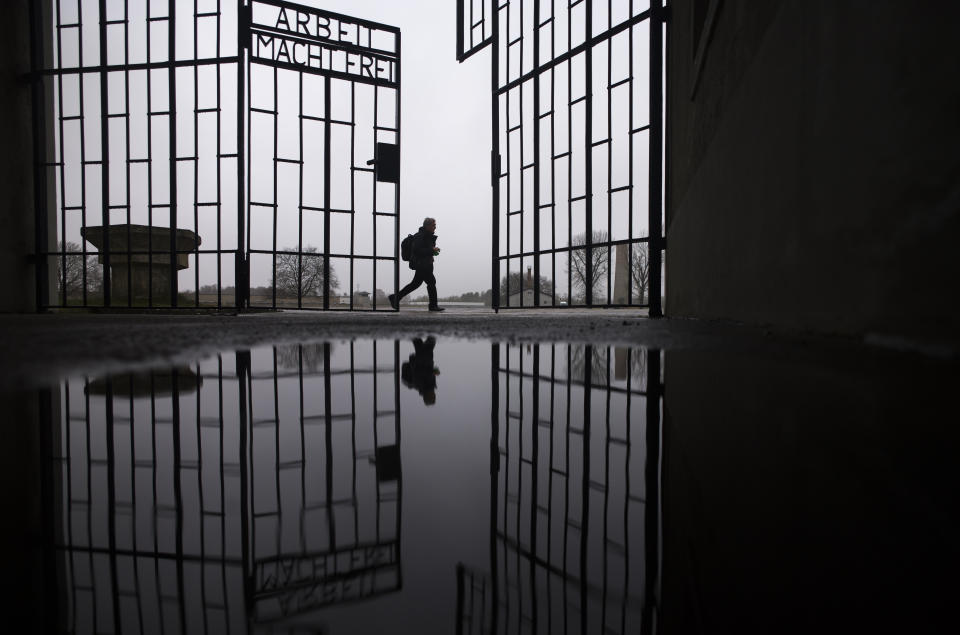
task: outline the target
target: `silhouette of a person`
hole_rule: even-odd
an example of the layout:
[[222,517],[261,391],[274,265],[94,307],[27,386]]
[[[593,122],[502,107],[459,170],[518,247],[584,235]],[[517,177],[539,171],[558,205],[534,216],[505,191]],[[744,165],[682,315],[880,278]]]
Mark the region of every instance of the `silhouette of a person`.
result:
[[439,312],[445,309],[438,306],[436,279],[434,275],[434,256],[438,255],[440,251],[436,246],[436,220],[427,216],[414,238],[409,265],[415,272],[413,280],[396,294],[389,294],[388,299],[394,309],[399,309],[399,304],[403,297],[409,294],[419,287],[422,283],[426,282],[428,294],[430,311]]
[[433,405],[436,400],[436,390],[437,384],[436,377],[440,371],[434,366],[433,355],[436,342],[434,337],[430,336],[424,341],[419,338],[413,339],[414,351],[409,357],[409,361],[403,362],[401,369],[401,379],[406,387],[416,390],[422,396],[425,405]]

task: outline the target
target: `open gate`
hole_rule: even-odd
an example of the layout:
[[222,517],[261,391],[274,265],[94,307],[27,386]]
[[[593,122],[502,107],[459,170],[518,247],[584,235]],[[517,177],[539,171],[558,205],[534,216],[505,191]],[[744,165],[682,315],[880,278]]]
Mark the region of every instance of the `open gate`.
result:
[[113,309],[263,307],[371,309],[390,307],[385,294],[399,285],[400,32],[389,26],[279,0],[157,1],[139,0],[46,0],[32,4],[36,157],[37,295],[39,308],[106,307]]
[[571,306],[648,307],[651,318],[661,316],[663,224],[663,48],[666,13],[663,0],[457,0],[457,55],[460,62],[491,45],[492,141],[491,172],[492,199],[492,287],[494,308],[567,307]]

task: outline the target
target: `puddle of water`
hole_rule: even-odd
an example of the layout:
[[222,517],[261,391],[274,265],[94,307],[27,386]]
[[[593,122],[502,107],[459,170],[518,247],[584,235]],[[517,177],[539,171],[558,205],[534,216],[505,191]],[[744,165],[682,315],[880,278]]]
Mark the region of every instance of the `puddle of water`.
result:
[[42,511],[32,516],[28,494],[14,501],[36,523],[23,531],[45,536],[42,559],[11,548],[6,563],[11,576],[40,575],[40,587],[24,586],[24,601],[43,597],[43,629],[79,633],[496,633],[819,632],[827,621],[848,632],[922,632],[951,618],[959,551],[952,534],[960,412],[953,394],[960,378],[957,366],[897,356],[835,355],[781,347],[776,353],[648,349],[580,344],[514,344],[427,338],[278,345],[225,353],[173,368],[104,377],[71,377],[24,399],[19,434],[41,430],[42,470],[27,453],[8,452],[11,475],[44,475]]
[[67,379],[49,391],[55,563],[61,628],[73,632],[324,632],[337,633],[638,632],[653,619],[658,562],[657,472],[661,410],[661,353],[635,348],[559,344],[515,345],[427,338],[401,341],[365,340],[265,347],[206,358],[190,365],[108,377]]

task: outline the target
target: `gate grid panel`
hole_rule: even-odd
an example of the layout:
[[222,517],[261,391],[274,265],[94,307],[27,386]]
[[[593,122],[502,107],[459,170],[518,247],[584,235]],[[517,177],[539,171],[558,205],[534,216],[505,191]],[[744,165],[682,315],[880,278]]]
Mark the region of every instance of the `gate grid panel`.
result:
[[238,208],[240,152],[237,141],[238,2],[159,2],[127,0],[52,0],[34,5],[35,126],[39,129],[37,179],[38,185],[37,215],[38,241],[38,307],[221,307],[235,305],[235,265],[242,259]]
[[[277,0],[253,0],[250,4],[247,65],[248,196],[247,237],[251,283],[250,306],[372,310],[390,308],[382,284],[395,292],[398,287],[399,191],[398,164],[400,133],[400,31],[393,27]],[[334,293],[341,284],[347,288],[344,294]]]
[[491,44],[492,137],[491,178],[493,207],[492,277],[494,308],[597,306],[649,307],[650,316],[661,316],[662,237],[663,217],[662,192],[663,37],[664,9],[662,0],[643,2],[636,0],[458,0],[457,51],[460,62]]
[[74,633],[264,633],[286,628],[284,621],[320,608],[394,592],[403,586],[400,556],[402,481],[400,457],[399,342],[372,341],[337,344],[289,345],[219,356],[191,366],[95,379],[70,379],[42,395],[50,414],[52,489],[53,536],[60,592],[57,630]]
[[[107,307],[114,309],[163,308],[244,308],[250,305],[250,282],[266,286],[252,304],[273,307],[373,308],[377,303],[377,285],[398,288],[398,275],[399,153],[399,30],[286,2],[247,0],[45,0],[31,4],[34,92],[37,300],[38,308]],[[285,113],[310,94],[311,77],[333,86],[320,94],[320,104],[303,104],[293,126],[284,124]],[[332,257],[346,293],[335,299],[321,284]],[[252,122],[253,100],[266,100],[278,123]],[[269,221],[264,229],[248,227],[255,203],[268,204]],[[251,202],[252,180],[288,189]],[[307,201],[302,183],[328,188],[316,206]],[[252,87],[254,69],[266,69],[279,80]],[[276,57],[256,48],[257,33],[277,43]],[[250,150],[274,159],[262,172],[254,170]],[[294,129],[307,144],[284,145],[287,130]],[[251,269],[250,246],[265,237],[266,241]],[[339,119],[327,117],[325,105],[333,94],[333,111],[347,109]],[[352,38],[334,29],[352,25],[358,30]],[[306,150],[318,138],[321,157]],[[324,134],[332,126],[350,132]],[[326,219],[331,212],[345,221]]]
[[491,355],[492,411],[491,417],[490,560],[488,572],[461,566],[457,569],[457,633],[486,634],[555,633],[646,633],[658,621],[660,436],[663,392],[660,351],[634,348],[536,344],[527,346],[493,345]]

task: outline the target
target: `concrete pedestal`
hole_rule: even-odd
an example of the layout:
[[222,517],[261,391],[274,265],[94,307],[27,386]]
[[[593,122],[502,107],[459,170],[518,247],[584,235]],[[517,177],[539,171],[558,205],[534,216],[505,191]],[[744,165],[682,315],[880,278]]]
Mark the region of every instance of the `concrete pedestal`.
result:
[[103,226],[85,227],[81,229],[82,236],[99,250],[98,261],[105,265],[105,236],[109,236],[109,258],[112,304],[128,303],[128,289],[133,299],[145,301],[152,296],[153,304],[168,304],[172,303],[171,288],[176,294],[177,288],[176,271],[189,268],[189,253],[201,244],[201,239],[194,231],[180,229],[176,230],[176,254],[171,254],[170,247],[171,229],[162,227],[129,224],[108,225],[106,233]]

